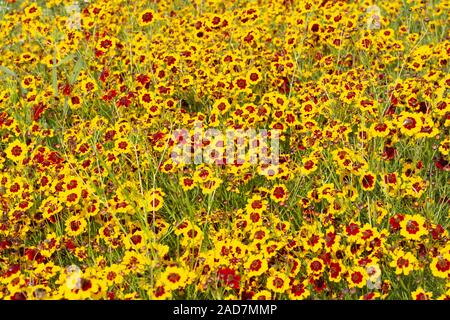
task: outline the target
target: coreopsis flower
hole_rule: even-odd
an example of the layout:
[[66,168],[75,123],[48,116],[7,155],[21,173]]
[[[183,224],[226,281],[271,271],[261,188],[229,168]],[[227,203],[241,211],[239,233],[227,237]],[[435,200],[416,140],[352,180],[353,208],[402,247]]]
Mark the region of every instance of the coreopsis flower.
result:
[[[423,25],[420,4],[399,1],[363,9],[346,1],[240,1],[242,6],[231,6],[225,0],[205,1],[194,7],[187,1],[159,1],[158,5],[136,0],[128,13],[120,14],[121,1],[87,0],[79,10],[55,0],[6,6],[0,20],[0,40],[9,46],[3,53],[0,87],[0,225],[0,299],[214,299],[332,299],[449,298],[450,251],[447,218],[449,199],[446,187],[450,153],[449,46],[445,32],[436,32],[424,42],[419,31]],[[435,1],[427,26],[438,31],[445,27],[448,1]],[[246,151],[231,159],[226,153],[231,141]],[[225,132],[238,133],[231,139]]]
[[328,276],[330,281],[336,282],[340,282],[346,270],[345,266],[339,261],[337,260],[338,261],[334,261],[330,262],[329,267],[329,272],[328,270],[329,275]]
[[318,168],[318,160],[317,160],[313,158],[306,158],[302,160],[303,164],[301,168],[302,173],[306,175],[311,174],[309,173],[315,172]]
[[73,237],[77,236],[81,234],[86,230],[87,224],[86,220],[84,218],[77,216],[73,216],[69,218],[68,218],[65,223],[65,230],[68,235]]
[[262,80],[262,76],[258,69],[254,68],[247,72],[247,80],[248,80],[250,84],[254,85],[258,83]]
[[212,106],[213,110],[217,110],[220,114],[224,115],[225,114],[230,110],[231,106],[227,99],[223,98],[216,100]]
[[270,196],[272,200],[278,203],[283,203],[287,200],[288,194],[286,186],[282,184],[278,184],[273,187],[271,191],[271,196]]
[[317,276],[321,275],[323,272],[325,268],[324,262],[321,260],[316,258],[314,259],[308,263],[307,268],[308,266],[308,274],[313,274]]
[[131,152],[132,148],[132,146],[128,139],[122,138],[115,141],[115,151],[119,152],[117,153],[125,154]]
[[161,282],[157,282],[153,288],[148,289],[147,293],[151,299],[158,300],[165,300],[170,298],[171,296],[171,290],[168,289],[165,284]]
[[284,293],[289,287],[289,279],[283,274],[278,272],[273,275],[267,278],[267,281],[266,288],[276,293]]
[[310,294],[310,292],[307,285],[307,281],[299,282],[301,281],[296,280],[291,286],[289,290],[289,298],[293,300],[303,300],[308,298]]
[[160,210],[164,204],[164,192],[157,188],[154,188],[149,191],[146,194],[143,200],[143,205],[147,210],[151,212]]
[[250,257],[244,266],[248,271],[247,270],[247,275],[250,277],[256,276],[256,277],[261,275],[265,273],[268,269],[268,265],[267,261],[263,255],[257,255],[253,257]]
[[203,194],[211,194],[219,188],[223,181],[219,178],[213,177],[208,180],[203,182],[200,186]]
[[409,240],[420,240],[422,236],[427,235],[428,232],[425,226],[425,218],[420,215],[417,214],[413,215],[405,215],[404,219],[400,223],[400,234],[404,237]]
[[374,137],[379,137],[383,138],[389,135],[391,128],[392,130],[392,124],[391,126],[390,122],[378,122],[380,123],[375,123],[371,125],[370,132],[373,138]]
[[272,300],[272,293],[268,290],[261,290],[253,295],[252,300]]
[[174,290],[185,286],[188,278],[188,273],[184,269],[174,266],[170,266],[172,267],[167,267],[165,271],[160,275],[159,279],[164,286],[168,290]]
[[395,269],[395,273],[397,274],[401,274],[408,275],[415,269],[418,261],[417,260],[415,256],[410,252],[405,252],[401,249],[394,252],[391,257],[392,257],[392,261],[390,262],[390,266]]
[[432,260],[430,264],[430,268],[432,272],[432,274],[436,277],[443,278],[447,279],[450,274],[450,253],[446,253],[442,255],[439,255]]
[[78,109],[82,107],[83,101],[82,97],[75,95],[68,97],[68,105],[73,109]]
[[363,300],[372,300],[379,299],[381,296],[381,294],[377,292],[368,292],[370,293],[365,294],[358,299]]
[[241,276],[234,269],[227,267],[221,267],[217,272],[220,282],[227,288],[235,289],[235,290],[239,289],[240,285]]
[[432,297],[432,293],[430,292],[425,291],[423,288],[419,287],[419,288],[411,293],[413,300],[430,300]]
[[450,138],[448,138],[441,141],[439,149],[440,153],[445,156],[450,154]]
[[28,18],[35,18],[41,15],[41,9],[38,5],[37,3],[32,3],[24,9],[25,16]]
[[7,158],[15,162],[15,163],[19,163],[23,161],[28,155],[28,148],[26,144],[17,139],[13,141],[12,141],[5,150],[5,151]]
[[249,199],[246,207],[246,211],[249,213],[253,213],[251,212],[257,213],[261,213],[267,209],[268,202],[258,195],[253,195],[251,199]]
[[348,271],[348,281],[349,287],[355,287],[362,288],[367,285],[366,284],[368,278],[369,278],[365,269],[361,267],[355,267]]
[[139,13],[138,18],[138,24],[143,27],[145,27],[153,23],[155,19],[155,13],[154,11],[150,9],[147,9]]
[[183,177],[179,180],[180,182],[180,184],[183,190],[183,191],[187,191],[193,189],[196,185],[193,179],[188,177]]
[[252,239],[255,245],[256,244],[262,244],[266,242],[270,235],[270,232],[264,227],[259,227],[252,231]]
[[377,179],[375,174],[371,172],[367,172],[367,173],[361,175],[360,178],[360,183],[364,191],[370,191],[374,189],[375,188]]
[[400,132],[408,136],[413,136],[418,133],[420,132],[423,123],[419,115],[411,113],[406,112],[401,114],[397,121],[400,129]]
[[96,82],[92,79],[86,79],[82,81],[80,85],[83,91],[83,92],[88,93],[94,92],[98,89],[97,86]]

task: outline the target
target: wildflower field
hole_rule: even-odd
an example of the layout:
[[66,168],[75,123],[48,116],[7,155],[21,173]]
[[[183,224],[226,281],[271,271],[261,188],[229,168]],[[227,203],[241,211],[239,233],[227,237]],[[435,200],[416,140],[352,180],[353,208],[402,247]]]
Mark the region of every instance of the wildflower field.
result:
[[[0,0],[0,299],[450,299],[450,65],[449,0],[312,1],[280,0],[127,0],[33,1]],[[249,151],[226,157],[230,141]],[[262,152],[277,161],[263,161]],[[220,134],[231,130],[236,136]]]

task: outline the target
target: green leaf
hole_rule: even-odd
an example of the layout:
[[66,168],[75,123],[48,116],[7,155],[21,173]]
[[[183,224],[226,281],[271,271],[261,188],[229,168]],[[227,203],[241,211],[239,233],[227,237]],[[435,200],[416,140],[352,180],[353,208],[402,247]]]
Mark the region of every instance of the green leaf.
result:
[[57,64],[55,65],[58,67],[66,63],[71,60],[74,60],[72,59],[76,56],[74,54],[70,54],[72,55],[69,55],[63,59]]
[[3,66],[0,66],[0,71],[2,71],[4,73],[16,78],[18,77],[17,74],[8,68]]
[[52,84],[55,96],[58,96],[58,89],[57,80],[57,76],[56,53],[56,47],[54,53],[53,57],[52,74]]
[[74,67],[74,69],[72,74],[70,78],[70,83],[71,85],[74,84],[79,74],[83,67],[84,63],[82,59],[80,58],[76,63]]

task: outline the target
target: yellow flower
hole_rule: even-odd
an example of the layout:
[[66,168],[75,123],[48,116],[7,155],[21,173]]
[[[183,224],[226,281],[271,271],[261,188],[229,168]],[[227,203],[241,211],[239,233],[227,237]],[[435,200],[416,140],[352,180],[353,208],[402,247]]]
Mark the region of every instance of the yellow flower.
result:
[[419,287],[419,288],[411,293],[413,299],[416,300],[430,300],[432,297],[432,292],[428,292],[423,289],[424,288]]
[[254,68],[253,68],[247,72],[247,76],[246,77],[250,84],[254,85],[261,81],[262,79],[261,73],[260,73],[258,69]]
[[171,296],[171,290],[166,287],[167,286],[160,281],[157,281],[154,287],[149,289],[148,290],[147,292],[151,300],[165,300],[170,298]]
[[200,184],[201,189],[203,194],[211,194],[221,186],[222,180],[219,178],[213,177],[204,182]]
[[260,214],[266,210],[268,203],[265,199],[264,201],[261,196],[257,195],[253,195],[247,202],[246,209],[247,213],[249,213],[249,214],[253,212],[260,213]]
[[116,140],[115,145],[115,151],[122,154],[130,153],[131,149],[131,144],[127,139],[123,138]]
[[417,214],[415,215],[405,215],[404,219],[400,223],[401,231],[400,229],[400,234],[404,237],[409,240],[420,240],[421,237],[428,234],[428,232],[424,225],[425,223],[425,218]]
[[389,265],[394,268],[395,268],[395,273],[398,275],[404,274],[405,275],[409,275],[412,270],[414,270],[417,263],[417,261],[416,257],[409,252],[404,252],[402,249],[395,251],[392,255],[393,260],[391,261]]
[[432,262],[430,263],[430,267],[433,275],[436,277],[447,279],[449,277],[450,273],[450,253],[446,253],[442,255],[438,255],[437,257],[433,258]]
[[374,189],[375,188],[377,179],[375,174],[369,171],[364,174],[363,173],[360,177],[360,183],[363,189],[363,190],[370,191]]
[[271,300],[272,293],[270,291],[266,290],[261,290],[253,295],[252,300]]
[[274,275],[270,276],[267,280],[267,289],[274,291],[272,292],[280,293],[284,293],[289,287],[289,281],[288,277],[284,274],[277,271]]
[[183,191],[187,191],[193,189],[196,185],[193,179],[188,177],[181,177],[179,181],[179,183],[181,186],[183,190]]
[[323,272],[325,268],[324,262],[322,260],[315,258],[311,260],[307,265],[308,274],[318,276],[320,276]]
[[147,211],[157,211],[161,209],[164,203],[164,198],[159,194],[151,192],[148,192],[146,197],[144,201],[144,207],[145,207]]
[[367,271],[363,268],[358,266],[349,270],[348,277],[348,284],[350,288],[355,287],[362,288],[367,285],[366,284],[366,283],[369,278]]
[[223,115],[226,114],[231,107],[227,99],[223,98],[222,99],[216,100],[213,105],[212,108],[214,111],[218,111],[219,113]]
[[278,203],[282,203],[286,201],[288,196],[287,189],[285,185],[283,184],[277,184],[272,188],[270,198],[274,201]]
[[403,112],[399,117],[397,120],[397,124],[400,129],[400,132],[408,136],[412,136],[420,132],[423,123],[419,115],[417,114],[412,113],[408,112]]
[[188,278],[188,272],[184,269],[179,267],[173,266],[169,267],[167,267],[165,271],[160,275],[159,280],[164,287],[171,291],[185,286]]
[[309,297],[310,293],[310,292],[307,286],[307,280],[301,282],[297,280],[295,280],[291,286],[289,290],[289,298],[292,300],[303,300]]
[[148,9],[141,12],[138,17],[138,23],[139,25],[144,27],[150,25],[155,19],[155,12],[152,10]]
[[5,151],[7,158],[17,163],[18,163],[24,160],[28,153],[28,149],[27,145],[20,141],[16,139],[8,145],[8,146],[5,150]]
[[373,123],[371,127],[370,128],[370,132],[372,137],[380,137],[382,138],[388,136],[392,128],[392,124],[388,121],[383,121],[385,122],[379,122]]
[[258,255],[250,257],[244,265],[244,267],[248,270],[246,274],[248,277],[259,276],[261,275],[268,270],[268,265],[267,261],[264,257],[263,255]]
[[116,284],[119,285],[123,282],[124,278],[123,279],[122,272],[123,266],[121,265],[111,265],[113,266],[106,267],[103,271],[104,273],[103,278],[105,279],[108,286],[112,286]]
[[66,226],[65,230],[68,235],[73,237],[77,236],[81,234],[86,230],[87,224],[87,223],[85,219],[79,216],[72,216],[66,220],[65,225]]
[[30,4],[32,5],[27,6],[24,10],[26,16],[30,18],[32,18],[40,16],[41,12],[41,8],[35,3]]
[[35,82],[35,78],[33,76],[29,75],[28,75],[24,77],[21,82],[22,86],[27,89],[31,89],[35,88],[36,83]]

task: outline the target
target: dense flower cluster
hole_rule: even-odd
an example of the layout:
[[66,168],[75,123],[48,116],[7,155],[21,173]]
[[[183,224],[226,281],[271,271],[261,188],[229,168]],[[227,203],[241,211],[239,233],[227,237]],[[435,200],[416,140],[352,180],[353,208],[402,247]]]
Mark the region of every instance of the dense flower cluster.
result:
[[[0,13],[0,299],[450,299],[450,177],[450,80],[449,1],[375,1],[368,1],[216,0],[136,1],[116,0],[72,1],[54,0],[5,4]],[[280,163],[274,164],[221,161],[225,142],[205,136],[197,148],[208,148],[208,161],[191,165],[176,161],[172,152],[180,140],[171,134],[178,128],[194,132],[196,122],[205,128],[234,129],[263,128],[280,130]],[[242,136],[245,143],[260,145],[261,136],[252,139]]]

